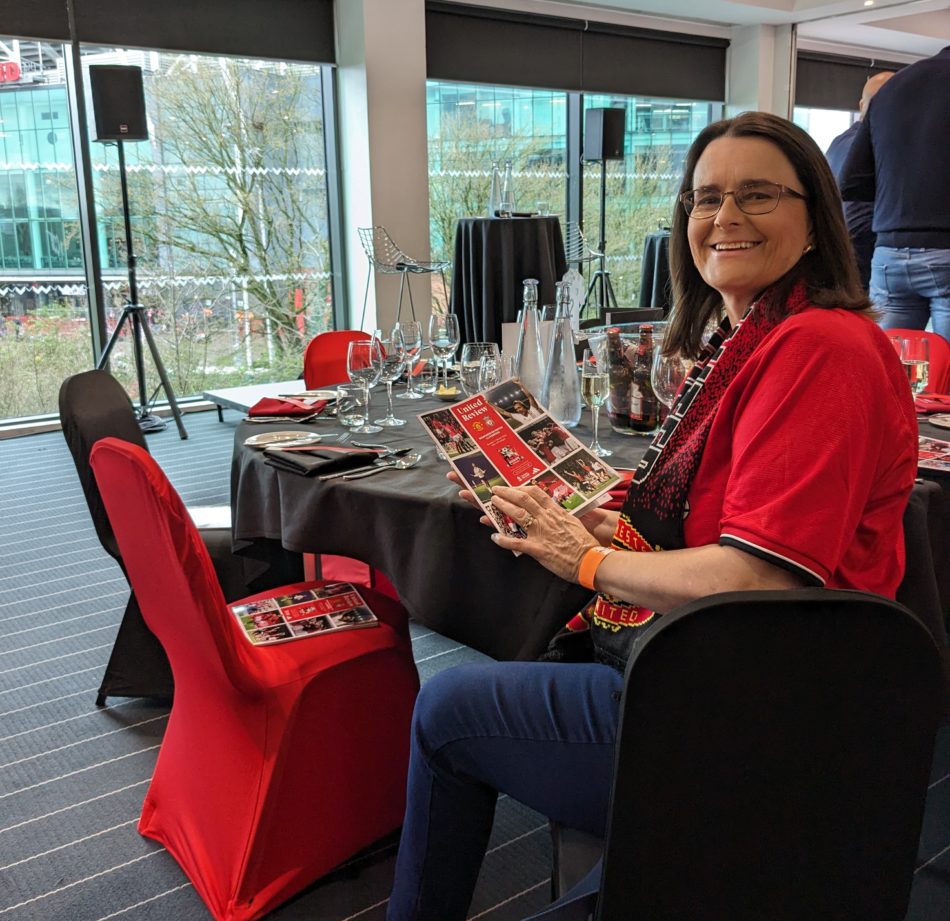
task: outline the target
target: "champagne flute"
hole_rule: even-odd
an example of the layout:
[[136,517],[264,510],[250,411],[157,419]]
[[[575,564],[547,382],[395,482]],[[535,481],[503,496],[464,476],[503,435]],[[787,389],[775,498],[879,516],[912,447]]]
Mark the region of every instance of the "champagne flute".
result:
[[584,350],[581,373],[582,396],[592,412],[593,439],[588,449],[597,457],[606,457],[612,455],[612,451],[601,446],[599,442],[599,425],[600,407],[606,400],[609,388],[609,378],[606,355],[602,349],[593,352],[590,348]]
[[482,388],[480,382],[482,362],[483,358],[497,363],[500,358],[500,351],[496,343],[488,342],[465,343],[462,347],[460,362],[460,376],[463,389],[468,396],[472,396]]
[[406,373],[407,378],[405,390],[397,395],[397,399],[415,400],[422,399],[423,395],[417,391],[414,385],[414,371],[423,346],[423,336],[422,325],[415,320],[397,323],[393,330],[398,329],[404,340],[407,364]]
[[899,351],[900,357],[913,393],[917,394],[926,391],[929,380],[929,344],[927,340],[922,338],[902,338],[900,340]]
[[657,341],[654,348],[650,378],[652,387],[659,401],[666,407],[667,411],[671,409],[674,399],[693,364],[678,353],[669,357],[663,354],[662,341]]
[[448,361],[454,354],[460,342],[460,335],[457,317],[453,314],[433,314],[429,321],[429,336],[430,346],[436,358],[442,361],[443,367],[444,387],[448,390]]
[[373,339],[379,344],[378,357],[373,359],[379,362],[379,379],[386,383],[388,404],[388,411],[386,417],[373,421],[376,426],[393,427],[405,425],[407,421],[395,417],[393,411],[393,401],[392,386],[402,373],[406,366],[406,352],[403,336],[397,327],[389,331],[377,330]]
[[347,357],[347,373],[352,382],[361,384],[364,388],[366,399],[366,414],[364,424],[351,430],[355,433],[362,434],[373,434],[382,431],[381,426],[369,424],[370,388],[378,382],[381,362],[379,353],[380,349],[379,343],[376,339],[354,340],[349,343]]

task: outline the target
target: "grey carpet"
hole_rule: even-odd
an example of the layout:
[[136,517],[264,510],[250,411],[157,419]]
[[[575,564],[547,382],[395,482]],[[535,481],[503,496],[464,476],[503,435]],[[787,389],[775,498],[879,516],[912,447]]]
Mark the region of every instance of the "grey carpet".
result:
[[[167,709],[137,700],[111,699],[108,709],[96,709],[94,699],[128,595],[120,570],[98,545],[65,443],[59,432],[0,441],[0,724],[0,919],[15,921],[105,921],[116,917],[133,921],[197,921],[210,916],[175,863],[162,848],[136,834],[136,822],[167,719]],[[500,799],[493,836],[470,915],[488,921],[517,921],[548,902],[550,846],[544,818],[507,798]],[[174,428],[148,436],[149,446],[188,505],[227,503],[229,466],[236,413],[226,413],[223,425],[211,412],[184,417],[190,438],[182,443]],[[361,855],[269,916],[280,921],[379,921],[391,882],[394,842],[390,838]],[[950,912],[950,728],[940,734],[908,921],[945,921]],[[423,680],[442,669],[481,656],[418,625],[412,625],[414,650]]]

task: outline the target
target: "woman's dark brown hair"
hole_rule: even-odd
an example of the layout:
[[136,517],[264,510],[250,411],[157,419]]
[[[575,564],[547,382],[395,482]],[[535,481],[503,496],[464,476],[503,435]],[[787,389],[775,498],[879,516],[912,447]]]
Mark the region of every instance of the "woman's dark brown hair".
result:
[[[797,281],[804,280],[809,299],[817,306],[871,312],[871,305],[861,285],[835,179],[822,152],[808,134],[790,121],[768,113],[749,112],[708,125],[698,136],[688,152],[680,194],[691,189],[696,165],[710,143],[722,137],[747,137],[764,139],[776,145],[791,163],[801,184],[812,225],[814,247],[777,284],[775,298],[769,298],[775,309],[783,310],[789,293]],[[703,280],[692,259],[687,236],[688,216],[677,200],[673,218],[670,245],[670,262],[674,300],[674,307],[664,340],[664,352],[681,352],[690,357],[698,356],[705,327],[711,317],[718,317],[723,304],[720,294]]]

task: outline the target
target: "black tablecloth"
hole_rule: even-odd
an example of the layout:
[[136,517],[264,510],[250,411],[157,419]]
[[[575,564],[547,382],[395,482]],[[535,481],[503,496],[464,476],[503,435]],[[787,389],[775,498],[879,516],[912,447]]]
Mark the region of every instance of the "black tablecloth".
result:
[[[499,659],[534,659],[544,650],[550,637],[591,597],[590,591],[557,578],[527,556],[517,557],[495,545],[476,511],[457,497],[457,488],[445,478],[449,464],[437,458],[434,446],[413,414],[446,405],[432,398],[411,403],[397,401],[396,414],[411,421],[401,430],[366,436],[366,441],[413,447],[424,459],[410,470],[385,472],[365,479],[320,481],[279,471],[263,462],[262,452],[242,446],[245,438],[262,430],[260,424],[242,423],[236,431],[231,485],[235,550],[253,556],[259,538],[280,539],[289,550],[347,555],[365,561],[384,573],[391,580],[411,615],[429,628]],[[635,466],[649,442],[645,438],[611,435],[605,413],[601,416],[601,439],[617,452],[610,460],[617,466]],[[589,429],[580,426],[573,431],[586,443],[590,440]],[[313,425],[314,430],[339,431],[332,423]],[[374,407],[382,411],[382,395],[374,392]],[[295,425],[272,425],[267,430],[295,429]]]
[[672,304],[672,295],[668,254],[669,248],[670,232],[665,230],[649,234],[645,237],[641,269],[641,279],[638,304],[639,308],[662,308],[667,314]]
[[[444,477],[450,466],[437,458],[434,447],[414,417],[415,413],[445,405],[432,398],[409,403],[397,401],[396,414],[411,421],[403,428],[365,437],[370,442],[412,447],[424,457],[416,467],[353,481],[321,481],[279,471],[265,464],[261,451],[244,447],[244,438],[262,431],[260,424],[242,423],[236,431],[231,486],[235,551],[266,560],[275,540],[291,551],[347,555],[364,561],[383,572],[391,580],[412,617],[434,630],[499,659],[535,659],[545,648],[551,636],[588,600],[591,592],[557,578],[527,556],[516,557],[492,543],[489,530],[479,523],[477,512],[457,497],[457,488]],[[950,595],[950,582],[944,562],[950,557],[950,483],[943,477],[939,494],[930,497],[930,540],[945,612]],[[616,452],[609,460],[616,467],[635,467],[649,442],[647,438],[614,434],[602,415],[600,440]],[[574,434],[589,443],[588,410]],[[333,422],[322,422],[307,428],[316,431],[340,431]],[[921,433],[940,438],[947,432],[922,424]],[[268,432],[302,427],[290,424],[267,424]],[[378,415],[383,410],[383,395],[377,392],[372,400]]]
[[482,341],[501,342],[501,323],[515,321],[522,302],[523,282],[526,277],[539,280],[539,305],[555,303],[554,285],[567,271],[561,229],[557,216],[525,218],[464,218],[459,220],[456,232],[451,301],[451,311],[458,316],[462,342]]

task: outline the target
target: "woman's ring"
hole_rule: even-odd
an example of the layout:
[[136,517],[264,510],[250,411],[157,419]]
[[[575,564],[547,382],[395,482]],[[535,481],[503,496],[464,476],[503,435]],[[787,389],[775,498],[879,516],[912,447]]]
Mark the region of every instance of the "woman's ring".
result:
[[526,513],[525,517],[521,523],[521,526],[526,530],[532,527],[536,520],[534,516],[530,513]]

